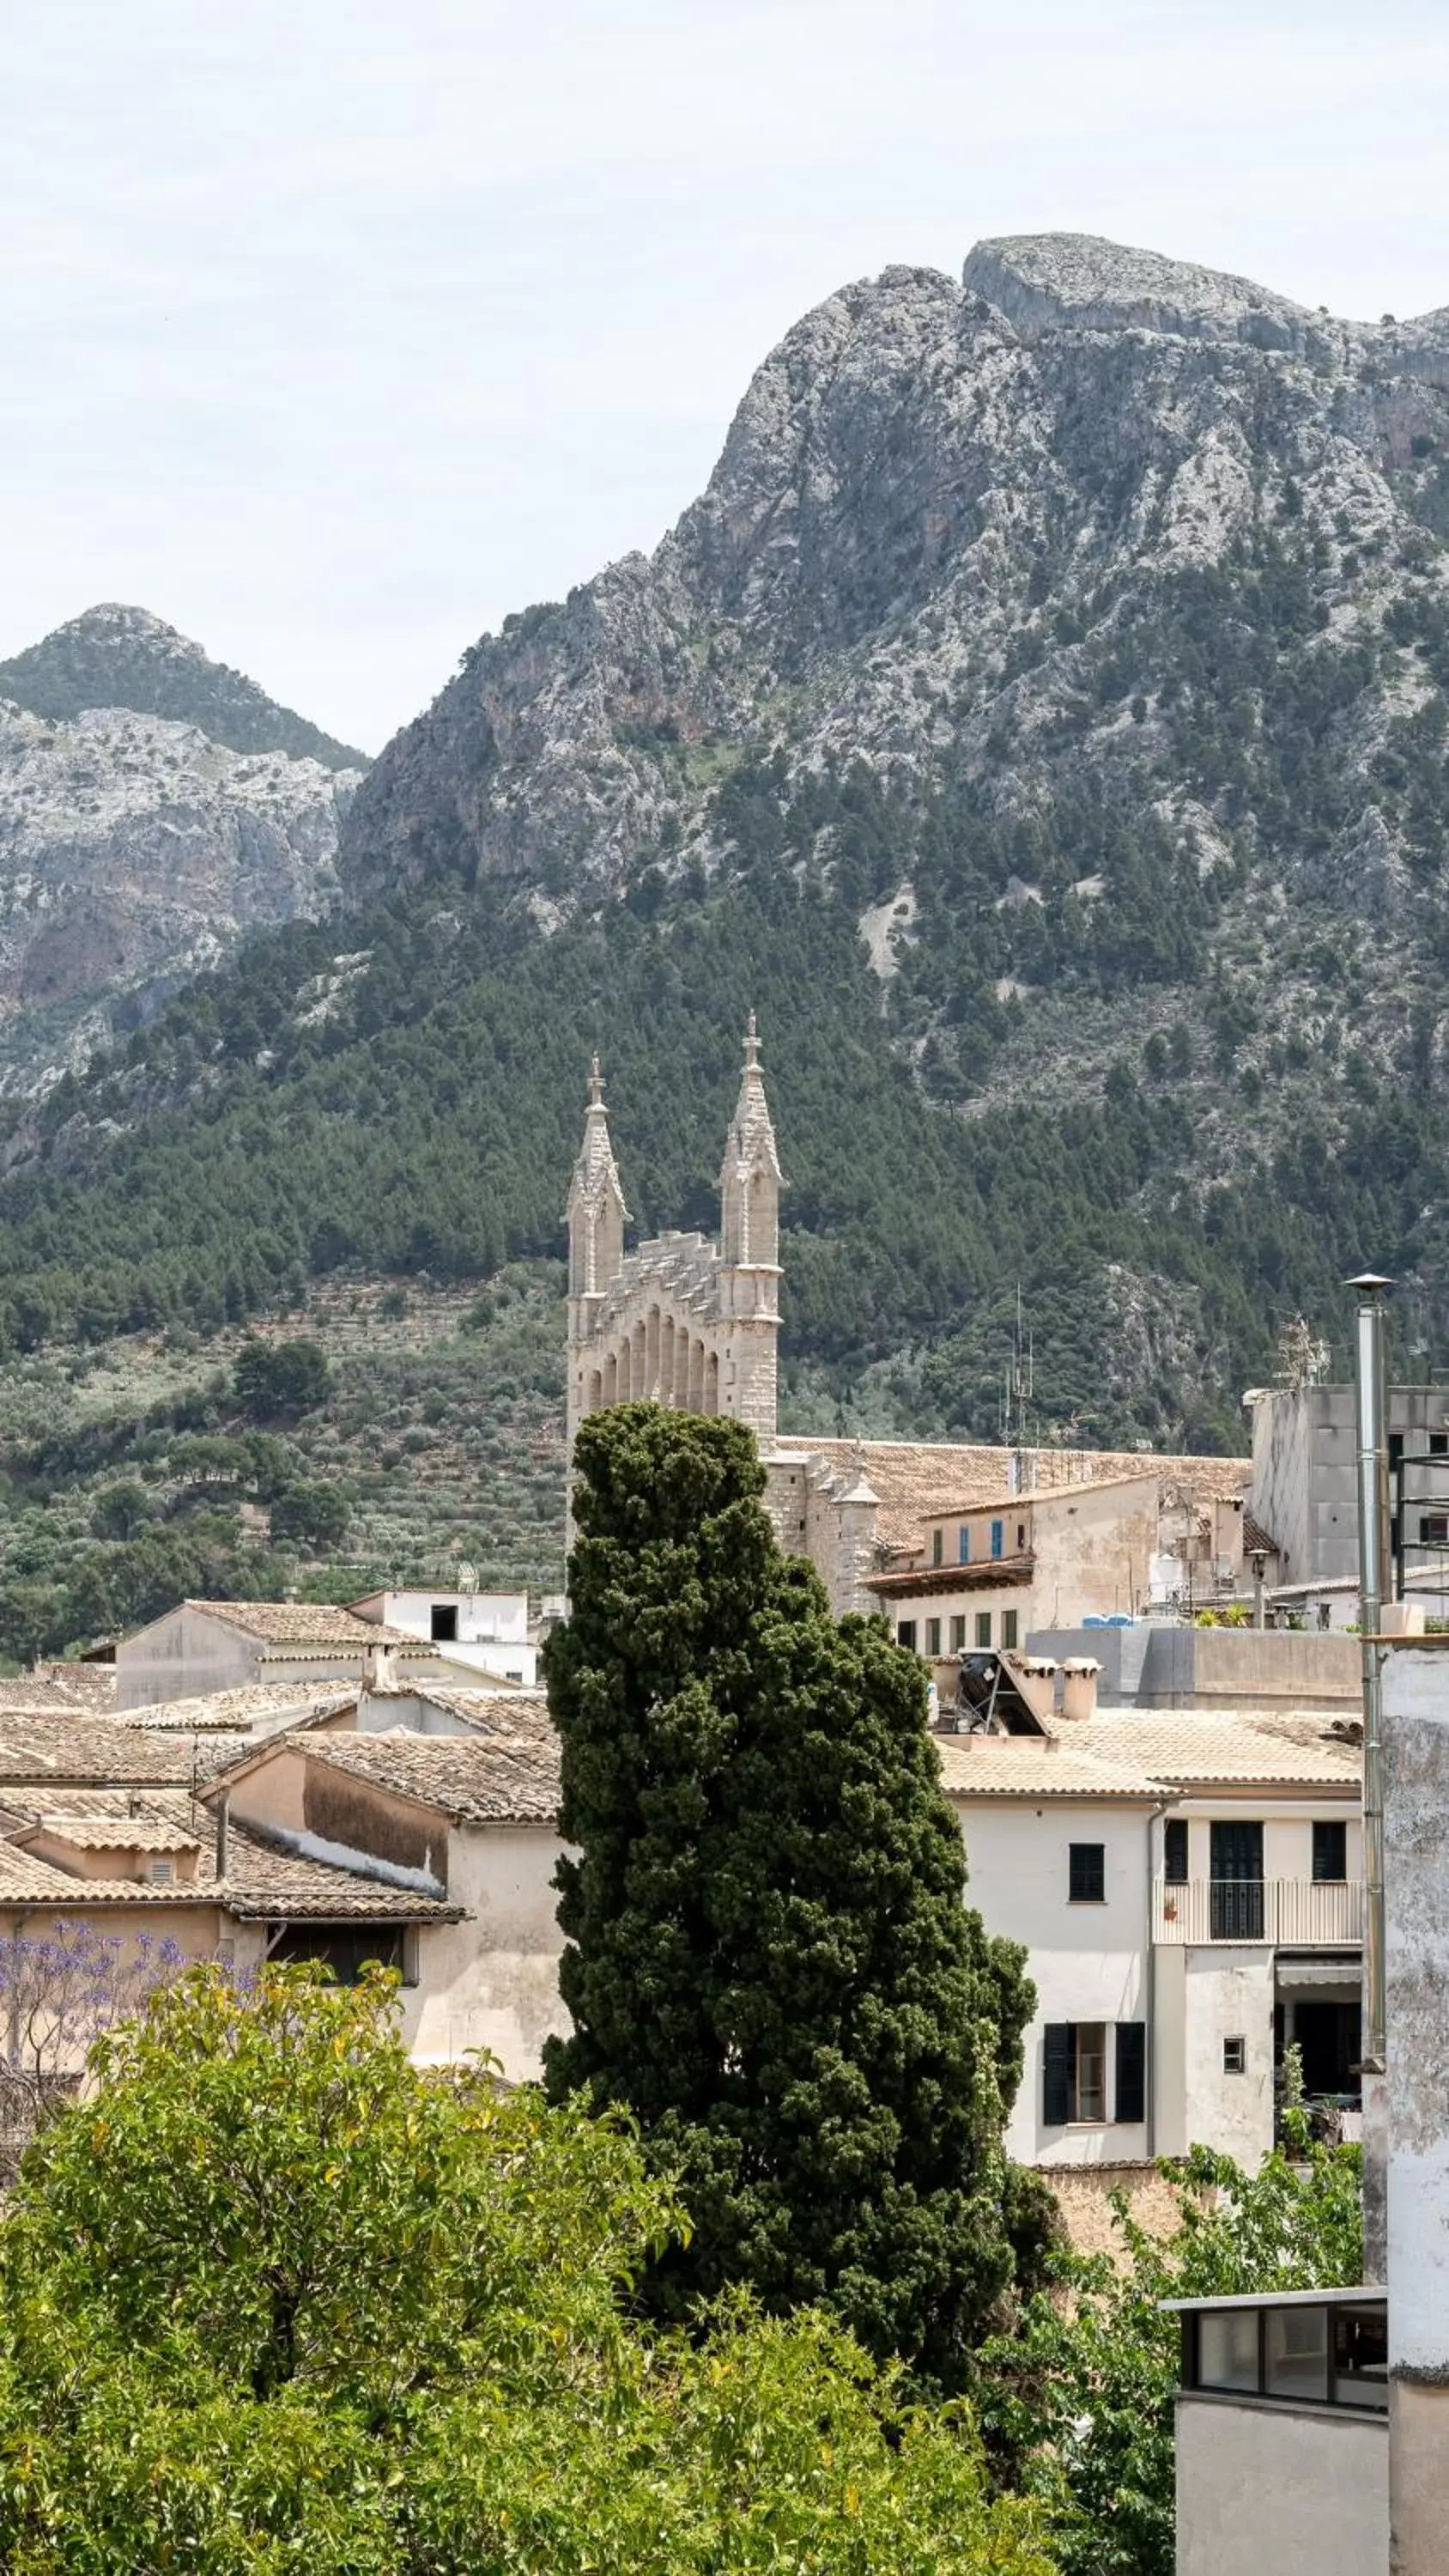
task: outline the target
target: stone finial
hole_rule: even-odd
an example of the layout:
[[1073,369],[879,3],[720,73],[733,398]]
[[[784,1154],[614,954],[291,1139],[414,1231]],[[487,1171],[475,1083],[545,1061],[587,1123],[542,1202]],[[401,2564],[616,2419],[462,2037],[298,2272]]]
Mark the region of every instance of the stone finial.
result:
[[588,1086],[590,1106],[602,1104],[603,1094],[603,1082],[599,1055],[597,1051],[591,1055]]
[[756,1014],[753,1009],[749,1012],[745,1041],[745,1066],[747,1071],[757,1069],[759,1064],[759,1043]]

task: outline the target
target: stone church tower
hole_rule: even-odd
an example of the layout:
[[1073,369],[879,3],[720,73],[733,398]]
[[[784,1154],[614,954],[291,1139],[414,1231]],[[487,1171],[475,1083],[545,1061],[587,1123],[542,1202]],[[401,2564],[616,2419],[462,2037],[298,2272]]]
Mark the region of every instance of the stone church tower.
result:
[[768,1478],[766,1500],[783,1547],[816,1563],[837,1612],[875,1607],[864,1581],[874,1568],[877,1503],[858,1450],[845,1461],[777,1436],[780,1163],[764,1085],[755,1019],[751,1013],[744,1045],[744,1067],[721,1169],[719,1243],[697,1232],[670,1232],[624,1251],[628,1213],[610,1139],[598,1058],[591,1065],[583,1144],[574,1168],[567,1206],[569,1245],[567,1435],[570,1463],[578,1425],[588,1413],[617,1402],[644,1399],[699,1413],[728,1415],[755,1433]]
[[628,1214],[610,1140],[597,1057],[591,1069],[585,1131],[568,1198],[569,1265],[567,1433],[570,1452],[579,1421],[601,1406],[637,1398],[740,1419],[766,1444],[775,1436],[779,1315],[778,1205],[782,1176],[759,1060],[759,1043],[752,1013],[745,1043],[745,1065],[721,1173],[721,1227],[718,1247],[701,1233],[669,1232],[624,1253],[623,1230]]

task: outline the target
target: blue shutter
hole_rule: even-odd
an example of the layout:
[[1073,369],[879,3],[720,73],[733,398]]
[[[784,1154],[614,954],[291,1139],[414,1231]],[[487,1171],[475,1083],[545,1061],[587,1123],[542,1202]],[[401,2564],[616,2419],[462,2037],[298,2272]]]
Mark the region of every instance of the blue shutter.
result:
[[1043,2124],[1049,2128],[1068,2125],[1075,2115],[1075,2034],[1074,2025],[1048,2025],[1043,2028]]

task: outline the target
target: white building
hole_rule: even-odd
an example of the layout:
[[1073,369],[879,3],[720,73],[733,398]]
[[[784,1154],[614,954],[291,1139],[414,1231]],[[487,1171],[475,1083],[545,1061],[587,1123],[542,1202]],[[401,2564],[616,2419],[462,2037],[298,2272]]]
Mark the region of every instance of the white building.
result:
[[1273,2145],[1276,2077],[1289,2042],[1301,2048],[1309,2094],[1352,2103],[1357,2081],[1362,1922],[1359,1755],[1342,1722],[1323,1715],[1117,1712],[1050,1722],[1040,1734],[939,1738],[943,1780],[960,1818],[971,1872],[970,1898],[991,1931],[1023,1942],[1039,2000],[1007,2143],[1021,2161],[1046,2165],[1130,2164],[1206,2142],[1254,2165]]
[[389,1631],[432,1645],[452,1664],[464,1666],[528,1688],[537,1681],[538,1647],[530,1640],[527,1592],[389,1590],[368,1595],[350,1605],[353,1616],[387,1626]]
[[[537,2077],[546,2037],[569,2028],[556,1977],[562,1939],[556,1919],[558,1743],[541,1702],[478,1699],[468,1732],[319,1730],[269,1741],[212,1787],[251,1840],[289,1859],[323,1863],[361,1889],[372,1886],[396,1902],[418,1899],[431,1919],[404,1950],[403,2037],[415,2057],[430,2062],[454,2061],[475,2048],[490,2051],[511,2081]],[[294,1931],[287,1955],[300,1955]]]

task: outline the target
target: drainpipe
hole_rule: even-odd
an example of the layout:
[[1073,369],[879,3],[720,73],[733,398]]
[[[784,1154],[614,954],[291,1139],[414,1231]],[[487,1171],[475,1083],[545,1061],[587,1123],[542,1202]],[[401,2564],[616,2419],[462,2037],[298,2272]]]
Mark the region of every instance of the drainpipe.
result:
[[1266,1624],[1264,1586],[1266,1559],[1262,1551],[1254,1551],[1251,1560],[1253,1583],[1253,1626],[1256,1631],[1264,1631]]
[[1367,2281],[1382,2282],[1386,2277],[1387,2102],[1385,2081],[1384,1846],[1381,1713],[1383,1649],[1379,1643],[1388,1568],[1388,1484],[1385,1379],[1385,1295],[1392,1281],[1368,1271],[1347,1282],[1356,1291],[1355,1365],[1360,1628],[1364,1753],[1363,1822],[1365,1905],[1362,2066],[1364,2143],[1364,2268]]
[[218,1797],[216,1809],[215,1860],[215,1875],[218,1882],[224,1881],[227,1873],[229,1850],[229,1795],[224,1789]]

